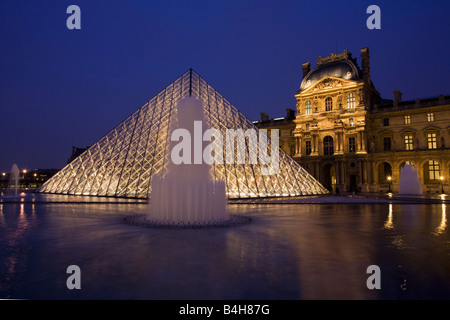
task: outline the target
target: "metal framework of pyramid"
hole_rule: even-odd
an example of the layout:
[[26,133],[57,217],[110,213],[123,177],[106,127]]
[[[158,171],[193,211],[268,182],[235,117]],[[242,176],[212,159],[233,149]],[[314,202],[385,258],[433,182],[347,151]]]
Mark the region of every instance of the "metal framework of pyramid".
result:
[[[194,71],[190,69],[127,118],[41,186],[38,192],[47,193],[98,196],[141,198],[151,197],[151,179],[154,174],[163,174],[166,169],[168,160],[167,156],[169,128],[178,101],[187,96],[194,96],[203,102],[205,115],[210,127],[220,130],[225,137],[225,129],[257,129],[254,124],[241,113]],[[297,163],[280,149],[279,154],[279,169],[276,175],[261,175],[258,164],[227,164],[214,164],[212,173],[215,178],[225,181],[227,198],[241,198],[324,194],[328,191]],[[246,142],[246,148],[251,147]]]

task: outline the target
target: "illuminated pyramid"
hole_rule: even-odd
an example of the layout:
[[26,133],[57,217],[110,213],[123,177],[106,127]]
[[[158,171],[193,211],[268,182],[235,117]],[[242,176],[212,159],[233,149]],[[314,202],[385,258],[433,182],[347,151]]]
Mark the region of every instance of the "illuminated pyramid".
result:
[[[250,121],[196,73],[191,68],[94,144],[82,154],[58,172],[40,188],[38,192],[47,193],[97,196],[148,198],[151,193],[151,179],[156,174],[164,174],[167,168],[168,139],[170,123],[176,111],[175,107],[180,99],[190,96],[194,96],[203,102],[205,116],[211,128],[219,129],[225,135],[225,129],[257,129]],[[239,198],[308,195],[327,193],[326,189],[289,156],[279,149],[279,171],[273,175],[262,175],[258,164],[245,163],[223,164],[214,164],[211,171],[213,178],[225,181],[227,198]],[[246,140],[246,149],[251,148]]]

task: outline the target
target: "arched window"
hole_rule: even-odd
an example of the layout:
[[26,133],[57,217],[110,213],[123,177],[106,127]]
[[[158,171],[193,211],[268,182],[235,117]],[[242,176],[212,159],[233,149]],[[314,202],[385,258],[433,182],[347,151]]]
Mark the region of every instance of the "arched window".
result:
[[312,104],[311,100],[307,100],[305,103],[305,114],[307,115],[312,114]]
[[438,161],[434,160],[428,160],[424,165],[424,177],[427,183],[428,182],[435,182],[439,181],[440,177],[440,165]]
[[325,105],[326,111],[332,111],[333,107],[333,101],[331,97],[327,97],[325,100]]
[[414,168],[414,163],[411,161],[407,160],[407,161],[401,163],[400,165],[400,169],[404,168],[405,165],[412,165]]
[[323,141],[324,147],[324,155],[332,155],[334,154],[334,150],[333,139],[331,136],[326,136]]
[[392,169],[391,165],[387,162],[383,162],[385,163],[381,163],[378,167],[378,179],[380,184],[383,183],[387,183],[389,182],[388,177],[392,177]]
[[349,93],[347,97],[347,105],[349,109],[355,108],[356,106],[356,97],[354,93]]

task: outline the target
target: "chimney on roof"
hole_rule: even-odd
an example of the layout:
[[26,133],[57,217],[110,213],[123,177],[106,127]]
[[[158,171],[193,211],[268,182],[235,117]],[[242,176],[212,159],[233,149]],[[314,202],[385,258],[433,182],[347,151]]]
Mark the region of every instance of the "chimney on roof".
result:
[[401,103],[402,98],[402,94],[399,90],[395,90],[394,93],[394,104],[397,105],[400,101]]
[[295,117],[295,111],[293,109],[287,108],[286,111],[286,120],[293,120]]
[[303,78],[301,79],[304,79],[306,75],[310,72],[311,68],[311,66],[310,62],[307,62],[302,64]]
[[270,120],[269,119],[269,114],[261,112],[260,115],[261,116],[261,120],[262,122]]
[[369,48],[364,48],[360,50],[361,52],[361,65],[363,78],[366,82],[370,83],[370,63]]

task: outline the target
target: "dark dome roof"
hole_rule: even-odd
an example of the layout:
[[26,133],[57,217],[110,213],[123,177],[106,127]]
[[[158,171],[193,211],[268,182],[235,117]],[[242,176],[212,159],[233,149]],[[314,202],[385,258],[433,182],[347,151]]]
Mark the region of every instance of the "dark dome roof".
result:
[[358,68],[356,66],[352,61],[348,60],[341,60],[321,65],[312,70],[306,75],[301,84],[300,90],[304,90],[323,78],[328,76],[350,80],[356,80],[360,79]]

